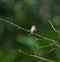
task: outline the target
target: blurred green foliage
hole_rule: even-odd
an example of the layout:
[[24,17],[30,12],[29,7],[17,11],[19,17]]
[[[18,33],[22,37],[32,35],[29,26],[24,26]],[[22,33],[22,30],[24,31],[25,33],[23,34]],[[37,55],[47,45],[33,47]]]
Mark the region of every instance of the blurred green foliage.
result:
[[[36,33],[40,34],[46,37],[51,39],[58,40],[59,42],[56,43],[60,44],[60,38],[60,34],[56,33],[52,28],[48,22],[49,18],[50,19],[54,26],[57,30],[60,30],[60,0],[0,0],[0,19],[8,20],[6,21],[12,22],[20,26],[29,30],[30,30],[32,25],[36,25],[37,28]],[[49,45],[53,43],[53,42],[48,41],[43,39],[43,38],[38,37],[34,35],[29,35],[29,33],[23,30],[19,30],[16,26],[15,28],[14,26],[2,21],[3,20],[0,20],[0,62],[46,62],[46,61],[32,57],[31,57],[27,55],[25,55],[19,52],[18,50],[21,49],[28,54],[35,54],[35,55],[43,57],[47,59],[53,60],[55,62],[60,62],[60,48],[58,48],[54,50],[49,53],[50,50],[54,48],[56,48],[56,46],[54,44],[50,46]],[[36,38],[40,40],[38,40],[34,39]],[[45,47],[48,46],[49,46],[50,47]]]

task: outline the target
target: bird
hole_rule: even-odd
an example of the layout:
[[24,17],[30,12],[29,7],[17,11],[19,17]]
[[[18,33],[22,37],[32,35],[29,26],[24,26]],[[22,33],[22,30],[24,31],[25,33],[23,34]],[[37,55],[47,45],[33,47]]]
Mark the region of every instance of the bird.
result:
[[33,25],[30,30],[30,33],[33,34],[36,32],[36,27],[37,26]]

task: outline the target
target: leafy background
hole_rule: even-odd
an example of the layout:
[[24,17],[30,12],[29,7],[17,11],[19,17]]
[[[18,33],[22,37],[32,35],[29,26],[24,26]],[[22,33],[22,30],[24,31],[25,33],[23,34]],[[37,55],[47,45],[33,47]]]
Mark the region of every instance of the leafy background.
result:
[[[57,30],[60,30],[60,0],[0,0],[0,19],[8,20],[6,21],[12,22],[26,29],[30,30],[32,25],[36,25],[37,28],[36,33],[37,33],[51,39],[58,40],[58,44],[60,44],[60,34],[55,32],[52,28],[50,24],[49,25],[49,20],[51,20],[51,21]],[[44,40],[43,38],[35,36],[36,35],[29,35],[29,33],[23,30],[20,30],[16,27],[15,27],[12,25],[8,23],[4,22],[1,20],[0,21],[0,62],[53,62],[51,61],[47,61],[32,57],[33,56],[27,55],[28,54],[32,54],[36,55],[40,57],[40,56],[47,59],[53,60],[55,62],[60,62],[60,48],[59,48],[55,45],[54,44],[48,47],[45,47],[51,44],[52,43],[54,43],[47,40]],[[55,49],[53,51],[49,52],[51,49]],[[22,51],[24,51],[22,52],[19,52],[20,48]],[[36,38],[40,39],[38,40],[34,39]],[[25,55],[23,52],[26,52],[24,53],[26,53]],[[56,49],[53,48],[58,48]]]

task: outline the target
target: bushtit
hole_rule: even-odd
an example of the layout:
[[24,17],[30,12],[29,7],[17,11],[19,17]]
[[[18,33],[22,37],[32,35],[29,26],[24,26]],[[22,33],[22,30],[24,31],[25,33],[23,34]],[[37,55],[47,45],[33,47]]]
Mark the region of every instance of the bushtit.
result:
[[31,28],[30,33],[32,34],[36,32],[36,26],[34,24]]

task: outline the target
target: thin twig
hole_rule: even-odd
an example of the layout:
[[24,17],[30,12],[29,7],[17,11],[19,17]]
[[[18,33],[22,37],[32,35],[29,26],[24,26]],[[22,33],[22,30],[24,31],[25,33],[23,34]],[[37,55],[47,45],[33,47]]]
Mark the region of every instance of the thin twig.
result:
[[54,44],[58,47],[60,48],[60,44],[59,46],[56,42]]
[[0,20],[10,24],[18,28],[19,29],[26,31],[26,32],[30,32],[31,31],[24,28],[19,26],[20,25],[15,24],[12,22],[6,21],[8,20],[1,19]]
[[[18,28],[19,29],[23,30],[30,33],[30,30],[28,30],[24,28],[19,26],[20,25],[15,24],[12,22],[6,21],[8,20],[1,19],[0,20],[10,24]],[[56,40],[50,39],[43,36],[39,34],[35,33],[35,35],[44,39],[50,41],[54,42],[52,43],[54,44],[58,47],[60,48],[60,45],[56,44]],[[53,27],[52,23],[51,26]]]
[[49,21],[49,22],[54,31],[60,34],[60,31],[59,31],[56,29],[55,28],[50,20]]
[[55,62],[53,60],[47,59],[36,55],[30,54],[24,52],[20,49],[19,48],[19,52],[25,55],[37,58],[38,59],[39,59],[50,62]]
[[49,41],[53,42],[54,45],[60,48],[60,44],[59,46],[56,42],[56,40],[50,39],[46,37],[42,36],[38,34],[34,34],[37,36]]
[[52,49],[47,52],[49,53],[59,48],[52,48]]
[[55,43],[51,43],[51,44],[44,46],[39,46],[37,45],[38,48],[45,48],[50,47]]
[[[50,20],[49,21],[49,22],[53,30],[59,34],[60,34],[60,31],[56,29],[55,28]],[[59,46],[56,42],[54,44],[58,47],[60,48],[60,44]]]

